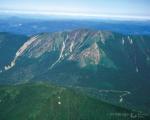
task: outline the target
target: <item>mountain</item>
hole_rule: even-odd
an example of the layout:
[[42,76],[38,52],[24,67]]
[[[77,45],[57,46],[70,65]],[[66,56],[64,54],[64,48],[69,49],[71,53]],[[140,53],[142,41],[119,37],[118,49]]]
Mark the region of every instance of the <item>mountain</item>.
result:
[[[149,88],[150,82],[148,78],[150,78],[150,36],[142,35],[125,35],[113,32],[105,31],[97,31],[85,29],[77,29],[79,30],[61,32],[49,33],[43,33],[32,37],[20,47],[10,64],[5,66],[5,71],[0,74],[0,84],[18,84],[35,81],[48,81],[48,82],[66,86],[80,87],[89,93],[95,93],[95,89],[98,94],[95,96],[106,101],[114,103],[118,105],[129,107],[140,110],[144,110],[150,112]],[[102,97],[107,96],[109,97]]]
[[9,64],[13,59],[13,58],[15,55],[17,51],[20,47],[21,46],[25,43],[28,38],[29,37],[27,37],[23,35],[16,35],[14,34],[1,32],[0,35],[0,70],[2,70],[3,69],[5,65],[9,65]]
[[14,85],[6,86],[1,86],[0,89],[0,119],[3,120],[36,120],[94,120],[118,120],[122,119],[120,120],[140,119],[145,120],[149,119],[149,116],[144,115],[141,113],[134,112],[117,106],[111,105],[109,104],[96,99],[92,98],[81,93],[76,92],[71,89],[62,87],[55,86],[43,83],[33,83],[31,84]]

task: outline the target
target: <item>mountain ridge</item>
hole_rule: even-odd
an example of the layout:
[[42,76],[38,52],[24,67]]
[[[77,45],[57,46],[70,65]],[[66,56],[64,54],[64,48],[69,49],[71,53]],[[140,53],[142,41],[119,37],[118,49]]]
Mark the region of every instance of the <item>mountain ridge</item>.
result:
[[[149,112],[149,106],[144,104],[149,102],[149,89],[150,81],[148,80],[150,71],[150,63],[149,59],[150,55],[150,40],[149,42],[150,36],[146,36],[124,35],[108,31],[96,31],[92,30],[78,29],[79,30],[61,32],[51,33],[43,33],[32,37],[26,42],[20,48],[16,53],[17,57],[14,56],[13,65],[7,70],[0,73],[0,84],[22,84],[27,82],[38,81],[44,81],[56,84],[67,86],[74,86],[94,88],[101,90],[127,91],[131,93],[131,94],[127,96],[125,100],[121,100],[121,104],[132,104],[137,107],[148,110]],[[146,95],[141,98],[139,97],[143,95],[143,93]],[[117,98],[117,102],[119,101]],[[136,98],[136,102],[134,101]]]
[[[24,52],[32,45],[30,49],[32,48],[32,51],[29,50],[27,54],[29,54],[28,56],[32,58],[37,58],[39,57],[46,52],[48,52],[55,51],[55,50],[60,52],[60,57],[59,55],[58,60],[64,57],[64,56],[68,56],[68,54],[72,53],[72,55],[70,55],[68,59],[70,60],[72,59],[77,59],[78,57],[79,56],[72,52],[74,51],[77,52],[72,48],[76,49],[80,49],[78,48],[86,47],[82,49],[84,49],[89,46],[95,45],[96,48],[101,49],[102,49],[101,46],[103,45],[97,45],[99,41],[101,44],[105,44],[105,40],[109,39],[113,39],[115,33],[103,31],[91,31],[87,29],[78,29],[80,30],[76,30],[69,32],[65,32],[47,33],[43,33],[39,35],[35,36],[28,40],[28,42],[24,43],[24,45],[20,48],[16,54],[20,54],[21,51],[22,52],[21,54]],[[133,39],[128,36],[123,36],[121,42],[120,40],[118,41],[122,43],[121,44],[116,43],[119,45],[119,44],[123,46],[128,43],[128,44],[133,45],[135,40],[133,42]],[[142,51],[146,53],[144,53],[147,58],[145,59],[148,61],[150,60],[149,53],[149,48],[144,48],[148,51],[144,50]],[[90,55],[93,55],[96,50],[97,50],[98,55],[95,57],[99,58],[101,56],[97,56],[101,54],[100,53],[100,50],[99,50],[95,49],[93,53]],[[35,44],[39,45],[39,48],[35,48],[36,46],[31,43],[34,43],[35,41]],[[137,73],[139,71],[137,67],[137,65],[135,68]],[[66,33],[66,37],[69,35],[69,39],[67,38],[64,38],[65,36]],[[65,49],[65,55],[61,56],[64,51]],[[140,39],[144,39],[140,36],[139,37]],[[81,55],[83,58],[84,54],[81,53],[83,55]],[[79,36],[75,36],[78,34],[79,32]],[[83,42],[82,40],[81,36],[82,37],[83,37]],[[88,41],[88,39],[92,40],[90,41]],[[96,62],[100,61],[99,60],[95,61]],[[87,38],[90,36],[91,38]],[[49,40],[47,39],[51,39],[52,40]],[[65,40],[60,40],[62,39],[64,39]],[[92,56],[89,58],[94,57]],[[84,41],[85,38],[86,41]],[[66,46],[65,43],[65,41],[66,42]],[[144,49],[143,48],[139,48],[142,49]],[[19,57],[18,56],[18,55],[15,56]],[[137,60],[133,61],[136,62],[136,61]],[[56,38],[57,40],[54,39]],[[117,46],[120,47],[122,46]],[[87,52],[88,54],[88,49]],[[89,53],[91,52],[90,50]],[[43,39],[42,37],[43,35]],[[39,40],[38,38],[39,36]],[[75,37],[79,37],[77,38]],[[41,37],[41,41],[40,39]],[[79,40],[77,39],[79,38]],[[47,42],[47,46],[46,44]],[[43,50],[42,48],[43,46]],[[131,47],[130,49],[132,49]],[[102,50],[101,52],[103,52]],[[60,39],[59,38],[60,36]],[[67,40],[67,43],[66,41]],[[46,42],[43,42],[44,41]],[[77,48],[74,48],[75,47]],[[81,51],[82,53],[82,50]],[[75,58],[74,57],[75,55]]]

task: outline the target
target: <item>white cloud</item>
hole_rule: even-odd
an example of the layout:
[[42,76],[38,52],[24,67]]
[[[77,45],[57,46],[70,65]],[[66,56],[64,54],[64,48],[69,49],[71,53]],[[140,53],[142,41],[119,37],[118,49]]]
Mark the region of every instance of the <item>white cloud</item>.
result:
[[124,20],[150,20],[150,17],[148,16],[137,16],[133,15],[135,16],[131,15],[133,16],[129,15],[121,15],[105,14],[91,13],[73,12],[61,12],[55,11],[57,12],[53,11],[55,12],[47,11],[26,11],[10,10],[5,10],[1,11],[1,13],[14,14],[22,14],[37,15],[52,16],[56,16],[71,17],[75,18],[76,17],[85,18],[102,19],[100,18],[105,19],[109,19]]

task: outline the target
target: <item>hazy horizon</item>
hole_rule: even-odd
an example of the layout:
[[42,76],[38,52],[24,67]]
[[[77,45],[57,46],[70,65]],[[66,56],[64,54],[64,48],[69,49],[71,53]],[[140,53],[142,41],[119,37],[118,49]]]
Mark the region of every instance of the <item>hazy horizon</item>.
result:
[[14,1],[8,0],[4,0],[6,1],[0,1],[0,11],[1,13],[20,14],[32,14],[36,15],[40,14],[42,15],[46,15],[51,16],[49,15],[62,16],[66,16],[75,17],[77,16],[82,17],[99,18],[103,18],[122,19],[130,19],[141,20],[146,19],[150,20],[150,13],[147,11],[150,11],[150,10],[149,6],[150,2],[149,0],[110,0],[109,1],[103,0],[93,0],[95,1],[87,0],[75,0],[77,1],[69,0],[57,0],[53,1],[49,0],[37,0],[39,1],[33,0],[12,0]]

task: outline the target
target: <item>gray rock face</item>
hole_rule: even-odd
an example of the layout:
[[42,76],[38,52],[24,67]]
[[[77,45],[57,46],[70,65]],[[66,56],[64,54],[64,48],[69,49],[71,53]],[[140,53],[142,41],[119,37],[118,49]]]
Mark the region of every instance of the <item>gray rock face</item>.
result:
[[[144,108],[149,108],[149,106],[145,106],[144,103],[149,103],[150,80],[149,82],[150,74],[150,36],[123,35],[122,34],[105,31],[96,31],[86,30],[80,29],[80,30],[52,33],[45,33],[37,35],[32,37],[20,47],[14,56],[14,58],[9,65],[5,66],[5,71],[0,71],[0,83],[6,84],[18,84],[27,82],[32,81],[46,81],[62,85],[77,86],[81,86],[100,89],[109,90],[129,91],[131,94],[129,98],[128,102],[136,106],[140,105]],[[120,97],[120,103],[126,101]],[[136,98],[137,103],[134,102]],[[144,93],[145,96],[141,97]]]
[[11,66],[7,66],[6,69],[7,70],[15,66],[15,63],[19,57],[23,56],[27,56],[29,58],[39,58],[46,53],[55,52],[55,51],[60,53],[59,54],[57,61],[53,64],[52,64],[51,68],[55,66],[54,65],[64,59],[75,61],[79,62],[80,66],[83,67],[87,66],[89,64],[97,65],[99,63],[100,59],[100,52],[99,47],[97,43],[98,42],[102,41],[103,42],[104,37],[103,33],[99,32],[93,32],[86,30],[75,30],[77,31],[67,32],[61,32],[50,34],[47,33],[35,36],[30,39],[17,51],[16,55],[10,65]]
[[[105,31],[96,31],[81,29],[77,30],[71,31],[52,33],[45,33],[37,35],[32,37],[20,47],[16,53],[13,60],[11,61],[9,65],[5,66],[5,72],[1,71],[0,76],[0,81],[6,81],[12,79],[12,82],[17,81],[27,81],[33,79],[37,79],[37,75],[39,77],[44,76],[43,80],[44,79],[49,80],[55,74],[54,81],[55,81],[59,75],[58,76],[54,73],[48,73],[55,71],[55,69],[59,70],[60,74],[64,72],[63,69],[70,72],[72,69],[71,78],[75,83],[80,79],[80,73],[74,72],[74,69],[81,71],[87,68],[91,71],[93,69],[97,71],[95,80],[102,79],[123,79],[121,78],[133,79],[130,74],[138,74],[144,76],[140,78],[145,80],[149,76],[150,70],[150,64],[149,60],[150,56],[150,45],[149,36],[122,35],[122,34]],[[68,76],[66,72],[64,76]],[[69,79],[69,77],[64,79]],[[119,77],[123,75],[123,77]]]

